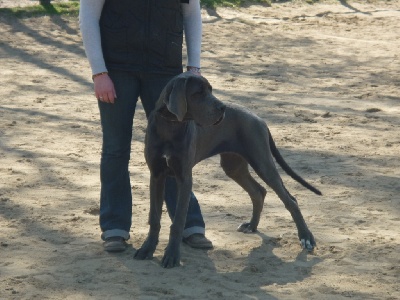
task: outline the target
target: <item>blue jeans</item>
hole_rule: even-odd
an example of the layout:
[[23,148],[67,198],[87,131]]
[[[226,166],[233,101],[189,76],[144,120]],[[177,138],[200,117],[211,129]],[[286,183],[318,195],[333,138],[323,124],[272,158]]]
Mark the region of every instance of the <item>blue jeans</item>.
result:
[[[101,186],[100,205],[100,224],[103,239],[113,236],[120,236],[129,240],[129,233],[132,221],[132,197],[130,179],[128,168],[130,158],[133,122],[137,102],[140,97],[147,117],[153,109],[165,84],[174,76],[168,75],[163,75],[135,73],[120,71],[110,71],[109,74],[114,84],[117,96],[114,104],[98,102],[99,106],[103,137],[100,171]],[[183,236],[187,237],[195,233],[205,233],[205,225],[197,199],[192,192]],[[165,200],[170,219],[174,218],[177,200],[177,191],[175,179],[168,176],[165,187]]]

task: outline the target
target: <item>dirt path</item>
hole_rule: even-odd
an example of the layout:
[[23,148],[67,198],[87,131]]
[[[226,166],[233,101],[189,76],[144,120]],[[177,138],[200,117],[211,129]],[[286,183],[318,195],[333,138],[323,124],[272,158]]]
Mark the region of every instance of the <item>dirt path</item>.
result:
[[[204,252],[182,246],[182,267],[169,270],[162,269],[159,264],[168,236],[169,218],[164,214],[160,244],[152,261],[136,261],[131,258],[146,236],[148,208],[148,170],[143,158],[143,140],[146,123],[142,107],[138,108],[135,123],[131,170],[134,200],[133,224],[129,250],[122,254],[110,255],[102,251],[98,221],[100,134],[99,118],[76,18],[48,17],[17,19],[0,16],[0,299],[322,299],[400,299],[400,180],[400,59],[400,3],[377,1],[370,4],[354,2],[344,5],[333,2],[313,5],[275,4],[271,7],[250,6],[239,9],[204,10],[203,74],[213,85],[215,94],[222,100],[246,105],[266,120],[284,157],[293,168],[323,191],[324,197],[315,196],[282,173],[286,185],[299,201],[306,220],[317,239],[318,249],[311,255],[300,251],[292,218],[272,191],[268,194],[258,233],[245,236],[234,229],[250,216],[251,204],[246,194],[222,173],[216,157],[201,163],[194,170],[194,190],[200,202],[207,225],[207,236],[214,242],[215,250]],[[6,6],[8,1],[0,0],[0,6]]]

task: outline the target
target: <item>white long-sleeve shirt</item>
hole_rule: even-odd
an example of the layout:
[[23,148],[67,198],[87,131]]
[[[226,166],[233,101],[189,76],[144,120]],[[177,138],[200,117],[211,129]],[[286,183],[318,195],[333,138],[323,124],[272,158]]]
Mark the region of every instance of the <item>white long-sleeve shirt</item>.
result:
[[[107,71],[101,46],[101,39],[99,22],[104,4],[105,0],[80,0],[80,6],[79,21],[85,52],[92,70],[92,74],[96,74]],[[202,37],[202,25],[200,9],[200,0],[190,0],[189,3],[182,3],[183,18],[183,22],[187,52],[187,65],[200,68],[201,39]]]

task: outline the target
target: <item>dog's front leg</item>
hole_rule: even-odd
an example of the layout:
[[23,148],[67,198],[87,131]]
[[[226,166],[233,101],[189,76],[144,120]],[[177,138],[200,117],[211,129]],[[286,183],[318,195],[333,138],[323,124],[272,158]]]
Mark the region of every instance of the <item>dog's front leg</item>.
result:
[[165,250],[164,256],[162,260],[162,266],[165,268],[171,268],[180,265],[180,246],[182,239],[183,232],[186,220],[192,186],[192,179],[191,175],[181,179],[177,179],[178,200],[175,215],[170,230],[169,242]]
[[158,243],[159,237],[160,228],[161,228],[160,222],[161,218],[163,201],[165,180],[166,176],[160,176],[157,178],[153,175],[151,175],[150,180],[150,201],[149,224],[150,226],[148,236],[141,248],[137,250],[134,256],[137,259],[152,259],[155,250]]

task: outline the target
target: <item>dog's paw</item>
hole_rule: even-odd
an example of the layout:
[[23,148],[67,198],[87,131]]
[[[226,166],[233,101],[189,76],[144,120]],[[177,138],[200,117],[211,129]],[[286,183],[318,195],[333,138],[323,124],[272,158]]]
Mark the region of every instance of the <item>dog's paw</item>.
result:
[[308,234],[306,236],[300,237],[300,242],[302,249],[304,249],[310,252],[312,252],[316,246],[316,243],[314,238],[311,232],[308,232]]
[[135,252],[134,257],[134,258],[139,260],[152,259],[153,257],[153,253],[155,252],[150,252],[142,248],[140,248]]
[[250,222],[245,222],[238,226],[237,231],[245,233],[253,233],[257,231],[257,229],[252,226]]
[[147,240],[143,243],[143,244],[141,248],[140,248],[135,252],[134,257],[136,259],[143,260],[148,259],[152,259],[157,245],[157,242],[151,242]]
[[180,253],[179,249],[177,250],[171,250],[170,246],[169,248],[168,246],[167,248],[161,262],[162,267],[167,268],[171,268],[180,266]]

